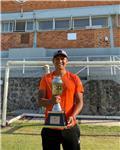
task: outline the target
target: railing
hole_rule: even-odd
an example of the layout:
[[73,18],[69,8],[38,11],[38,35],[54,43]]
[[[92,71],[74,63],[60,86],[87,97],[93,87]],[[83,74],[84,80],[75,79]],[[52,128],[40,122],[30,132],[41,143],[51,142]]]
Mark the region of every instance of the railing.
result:
[[[120,65],[116,64],[112,64],[113,61],[114,62],[119,62],[120,60],[120,55],[116,56],[113,56],[104,55],[100,56],[70,56],[69,59],[69,64],[71,62],[75,62],[79,61],[87,63],[82,65],[77,65],[77,70],[77,71],[74,72],[78,75],[83,73],[84,75],[84,76],[88,77],[96,73],[96,74],[100,72],[101,75],[101,73],[105,74],[105,72],[108,72],[111,76],[115,76],[119,74],[120,70]],[[41,74],[37,73],[37,70],[39,71],[40,66],[38,65],[30,66],[32,65],[26,64],[25,63],[25,62],[30,61],[50,61],[53,59],[50,57],[41,57],[35,58],[37,57],[30,57],[32,58],[16,59],[11,59],[5,58],[1,58],[1,64],[0,68],[2,73],[2,71],[4,72],[6,67],[6,63],[9,61],[23,61],[23,64],[19,65],[19,70],[20,69],[22,74],[27,74],[28,68],[30,69],[34,67],[36,69],[34,73],[35,75],[39,75]],[[111,65],[107,66],[98,66],[91,68],[93,67],[89,64],[93,62],[94,61],[104,63],[106,60],[109,63],[111,63]],[[18,70],[18,67],[18,66],[12,66],[12,68],[13,68],[17,67]],[[53,67],[54,66],[50,65],[50,68],[53,69]],[[70,67],[68,63],[68,65],[69,69]],[[73,71],[73,69],[72,65],[71,64],[72,69]],[[100,69],[101,71],[101,72],[99,71]],[[74,64],[73,66],[75,66],[76,67]],[[38,69],[37,68],[38,66]],[[15,75],[15,72],[14,73]]]

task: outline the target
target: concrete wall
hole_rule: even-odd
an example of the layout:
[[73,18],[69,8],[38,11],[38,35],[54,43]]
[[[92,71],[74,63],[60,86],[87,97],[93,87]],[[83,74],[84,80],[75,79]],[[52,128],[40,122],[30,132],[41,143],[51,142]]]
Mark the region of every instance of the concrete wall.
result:
[[[97,56],[101,57],[99,56],[103,56],[108,55],[106,56],[114,55],[118,55],[119,57],[120,53],[120,49],[119,47],[117,48],[65,48],[66,51],[71,59],[69,60],[73,60],[75,58],[72,56],[79,56],[77,57],[84,56],[90,56],[92,57]],[[52,57],[54,52],[59,49],[46,49],[46,56],[49,57],[51,56]],[[79,59],[80,61],[80,58]]]
[[19,49],[18,47],[17,49],[13,48],[15,49],[10,49],[9,52],[9,59],[12,58],[17,59],[30,58],[28,59],[36,58],[36,59],[41,57],[45,58],[43,57],[46,57],[46,50],[43,48],[23,48]]

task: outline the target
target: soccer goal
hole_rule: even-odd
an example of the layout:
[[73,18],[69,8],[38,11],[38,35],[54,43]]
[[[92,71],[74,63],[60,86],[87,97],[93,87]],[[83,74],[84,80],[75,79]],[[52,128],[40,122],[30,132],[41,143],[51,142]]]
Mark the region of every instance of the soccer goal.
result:
[[[81,79],[84,85],[85,89],[84,98],[85,106],[82,112],[78,117],[78,119],[94,118],[99,119],[120,119],[119,114],[119,107],[120,93],[119,95],[120,87],[120,57],[117,56],[109,60],[104,60],[106,59],[101,60],[93,58],[93,59],[88,58],[88,56],[86,60],[69,61],[67,69],[77,74]],[[44,109],[40,109],[36,107],[36,101],[39,97],[38,85],[43,74],[48,73],[54,69],[53,65],[51,61],[7,61],[5,68],[5,73],[4,82],[2,108],[2,126],[6,126],[6,125],[11,123],[26,116],[29,117],[44,117],[44,112],[43,114]]]

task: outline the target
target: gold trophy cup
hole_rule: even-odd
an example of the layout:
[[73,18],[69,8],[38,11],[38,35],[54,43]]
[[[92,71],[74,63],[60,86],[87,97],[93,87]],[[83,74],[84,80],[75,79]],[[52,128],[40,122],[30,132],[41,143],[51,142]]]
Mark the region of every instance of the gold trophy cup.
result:
[[[52,127],[50,128],[57,127],[63,127],[63,129],[66,125],[66,120],[65,113],[61,108],[60,103],[56,103],[58,104],[54,104],[52,109],[53,110],[48,112],[48,117],[45,123],[46,128],[47,127]],[[63,90],[63,83],[60,76],[55,76],[52,82],[52,95],[57,96],[61,95]]]

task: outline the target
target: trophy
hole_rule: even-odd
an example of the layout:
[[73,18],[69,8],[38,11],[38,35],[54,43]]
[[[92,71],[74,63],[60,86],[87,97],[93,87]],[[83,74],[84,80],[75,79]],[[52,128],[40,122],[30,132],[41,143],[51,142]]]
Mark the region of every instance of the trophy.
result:
[[[56,103],[58,104],[54,104],[52,110],[53,111],[48,111],[48,116],[47,120],[45,124],[47,127],[63,127],[63,129],[66,125],[66,120],[65,113],[61,108],[60,103]],[[63,90],[63,83],[60,76],[55,76],[53,80],[52,81],[52,95],[57,96],[61,95]]]

